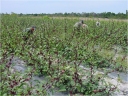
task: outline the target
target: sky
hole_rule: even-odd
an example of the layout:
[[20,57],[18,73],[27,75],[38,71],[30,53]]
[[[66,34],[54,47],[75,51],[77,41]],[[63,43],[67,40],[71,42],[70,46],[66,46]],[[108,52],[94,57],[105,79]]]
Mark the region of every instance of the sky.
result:
[[84,12],[88,13],[93,12],[98,13],[107,12],[122,13],[126,13],[126,10],[128,10],[128,0],[0,0],[0,13],[8,13],[10,14],[12,12],[19,14],[20,13],[26,14],[45,13],[65,13],[65,12],[69,13],[73,12],[76,13],[80,13]]

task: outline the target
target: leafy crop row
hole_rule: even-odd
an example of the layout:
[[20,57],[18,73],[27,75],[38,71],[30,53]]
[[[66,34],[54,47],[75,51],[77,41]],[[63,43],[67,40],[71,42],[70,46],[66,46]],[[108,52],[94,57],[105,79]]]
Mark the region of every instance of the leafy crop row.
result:
[[[0,85],[2,89],[2,95],[7,94],[16,95],[14,94],[27,95],[37,94],[39,95],[47,93],[45,89],[53,89],[56,87],[60,89],[59,91],[66,91],[70,93],[70,94],[74,94],[78,93],[86,95],[100,94],[109,94],[117,88],[112,86],[108,84],[105,84],[104,76],[98,76],[93,73],[94,69],[111,67],[115,71],[127,71],[126,61],[127,53],[126,55],[127,49],[127,23],[122,21],[112,21],[114,20],[106,21],[101,21],[101,26],[96,28],[95,24],[95,20],[83,20],[89,27],[88,29],[74,30],[72,25],[79,19],[54,19],[47,17],[40,18],[20,17],[15,16],[3,15],[1,22],[1,35],[0,33],[1,41],[1,62],[0,66],[1,74]],[[25,61],[30,68],[32,68],[29,73],[20,79],[17,77],[19,73],[11,74],[9,70],[11,67],[11,61],[14,56],[18,57]],[[46,76],[48,82],[44,82],[41,84],[43,85],[39,84],[37,89],[30,85],[30,86],[26,84],[26,81],[30,81],[32,75],[36,75],[34,74]],[[109,51],[113,50],[113,46],[119,46],[122,48],[122,52],[119,54],[123,54],[123,57],[121,57],[121,60],[113,60],[113,57],[116,52],[116,50],[114,54],[109,54],[109,56],[104,56],[107,54],[101,54],[102,50]],[[23,41],[23,29],[27,27],[32,25],[36,25],[36,30],[33,35],[31,35],[27,41]],[[90,68],[91,71],[85,72],[78,66],[82,65]],[[99,88],[99,81],[104,83],[104,85]],[[27,85],[27,91],[25,91],[23,85]],[[8,62],[8,57],[13,56]],[[86,80],[81,78],[86,77]]]

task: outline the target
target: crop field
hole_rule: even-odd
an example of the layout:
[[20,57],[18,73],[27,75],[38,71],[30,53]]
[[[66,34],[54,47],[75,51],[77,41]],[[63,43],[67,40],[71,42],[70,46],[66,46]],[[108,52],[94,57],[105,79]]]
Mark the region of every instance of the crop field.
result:
[[[105,83],[104,78],[110,72],[104,69],[111,69],[112,72],[116,71],[121,72],[127,72],[127,57],[128,59],[127,53],[128,51],[127,46],[128,42],[127,37],[128,36],[127,31],[127,22],[123,21],[113,20],[100,20],[101,26],[97,27],[96,24],[96,19],[83,19],[85,24],[89,25],[87,29],[74,30],[73,25],[81,19],[77,18],[66,18],[62,19],[58,18],[53,18],[46,16],[38,18],[24,17],[19,17],[15,15],[2,15],[1,18],[1,22],[0,45],[1,49],[0,50],[0,63],[1,61],[0,68],[1,72],[0,73],[1,79],[0,77],[1,96],[7,96],[14,95],[18,94],[18,96],[26,96],[30,95],[35,96],[46,96],[48,89],[53,91],[57,88],[58,91],[64,92],[68,92],[71,96],[76,94],[85,95],[103,96],[103,94],[107,94],[106,96],[110,95],[114,91],[116,90],[116,86],[112,86],[112,84]],[[12,61],[14,57],[17,57],[24,61],[28,67],[27,73],[22,77],[20,72],[12,72],[12,65],[13,65]],[[35,29],[34,34],[30,35],[28,40],[23,40],[23,30],[33,25],[36,26],[36,31]],[[46,80],[43,81],[34,86],[28,83],[34,75],[44,76]],[[94,70],[101,70],[107,73],[103,75],[99,74],[95,74]],[[89,71],[84,71],[80,66],[84,67],[89,68]],[[103,84],[99,85],[101,81]]]

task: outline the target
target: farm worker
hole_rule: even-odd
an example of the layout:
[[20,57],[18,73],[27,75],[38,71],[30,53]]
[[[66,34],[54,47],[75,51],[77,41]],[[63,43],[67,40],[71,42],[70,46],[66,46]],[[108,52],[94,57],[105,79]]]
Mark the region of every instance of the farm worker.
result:
[[100,22],[98,20],[96,23],[97,28],[99,25],[100,27]]
[[27,28],[23,31],[23,36],[25,40],[29,39],[27,38],[30,37],[31,33],[32,35],[36,27],[34,26]]
[[85,29],[89,28],[88,27],[88,25],[84,24],[82,24],[82,28]]
[[23,31],[31,34],[34,32],[34,31],[36,27],[34,26],[27,28]]
[[80,20],[80,21],[75,23],[74,27],[79,28],[81,27],[84,22],[82,21],[84,20]]
[[84,23],[83,20],[79,20],[81,21],[75,23],[74,26],[75,30],[77,28],[79,31],[80,27],[82,27],[83,23]]

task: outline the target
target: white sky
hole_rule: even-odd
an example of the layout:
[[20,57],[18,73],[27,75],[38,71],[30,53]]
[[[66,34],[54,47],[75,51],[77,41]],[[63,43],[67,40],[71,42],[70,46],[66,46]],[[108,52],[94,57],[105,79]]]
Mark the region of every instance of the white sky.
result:
[[92,12],[99,13],[104,12],[125,13],[128,8],[128,1],[126,0],[0,0],[1,5],[0,12],[1,13],[12,13],[10,12],[19,13],[65,13],[65,12],[69,13],[74,12],[78,13],[87,12]]

